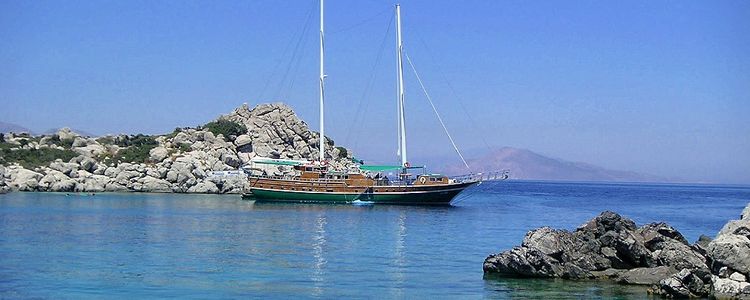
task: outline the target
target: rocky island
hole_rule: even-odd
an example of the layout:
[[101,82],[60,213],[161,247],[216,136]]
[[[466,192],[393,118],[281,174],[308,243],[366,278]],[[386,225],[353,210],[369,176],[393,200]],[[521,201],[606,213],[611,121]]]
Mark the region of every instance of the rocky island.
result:
[[[252,109],[245,104],[211,122],[195,128],[177,128],[172,133],[161,135],[129,135],[105,136],[97,138],[82,136],[65,128],[52,135],[32,136],[28,134],[0,134],[0,192],[19,191],[82,192],[127,192],[228,193],[242,193],[247,181],[242,172],[231,172],[233,176],[227,176],[221,171],[235,171],[256,156],[264,157],[294,159],[317,159],[318,133],[310,130],[306,123],[298,118],[291,108],[281,103],[261,104]],[[346,163],[352,152],[342,147],[335,147],[332,140],[326,139],[326,156],[332,159],[332,164]],[[281,168],[273,172],[279,174],[289,171]]]
[[639,227],[631,220],[609,211],[604,212],[572,232],[544,227],[528,232],[520,246],[486,258],[483,265],[484,273],[506,276],[575,279],[596,279],[611,280],[625,284],[649,285],[649,293],[671,298],[713,297],[721,299],[750,299],[750,284],[748,280],[750,273],[750,203],[737,220],[729,221],[713,240],[703,235],[695,244],[689,244],[680,232],[665,223],[651,223]]

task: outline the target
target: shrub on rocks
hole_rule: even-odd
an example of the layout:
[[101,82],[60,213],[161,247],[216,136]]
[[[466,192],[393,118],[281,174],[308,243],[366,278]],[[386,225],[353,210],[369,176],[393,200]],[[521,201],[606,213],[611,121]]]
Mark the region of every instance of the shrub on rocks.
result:
[[247,128],[242,124],[224,119],[220,119],[215,121],[207,123],[202,127],[204,128],[212,133],[217,136],[220,134],[227,138],[231,136],[238,136],[247,133]]

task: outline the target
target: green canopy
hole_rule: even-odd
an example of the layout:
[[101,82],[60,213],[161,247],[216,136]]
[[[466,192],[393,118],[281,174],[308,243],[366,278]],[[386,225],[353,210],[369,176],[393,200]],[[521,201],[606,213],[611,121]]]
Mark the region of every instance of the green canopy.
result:
[[368,171],[379,172],[391,170],[398,170],[402,168],[401,166],[395,165],[361,165],[359,168],[364,171]]

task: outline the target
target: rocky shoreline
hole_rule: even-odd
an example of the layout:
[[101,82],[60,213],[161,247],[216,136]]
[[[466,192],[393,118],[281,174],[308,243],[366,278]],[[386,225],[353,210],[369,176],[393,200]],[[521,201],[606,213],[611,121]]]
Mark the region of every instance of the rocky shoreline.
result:
[[[97,137],[85,137],[65,128],[52,135],[32,136],[25,134],[0,134],[0,189],[0,193],[16,191],[67,192],[124,192],[195,193],[242,193],[247,182],[245,174],[237,170],[256,156],[291,159],[317,159],[318,133],[310,130],[305,122],[299,119],[291,108],[281,103],[261,104],[251,110],[245,103],[229,114],[221,116],[214,122],[194,128],[179,128],[168,134],[152,136],[138,135],[126,135]],[[328,139],[326,145],[326,156],[330,158],[332,164],[340,166],[348,162],[351,154],[343,147],[334,147],[333,141]],[[287,167],[275,167],[267,172],[280,175],[290,172]],[[225,123],[241,128],[242,132],[226,131]],[[48,157],[49,161],[39,160]]]
[[610,280],[624,284],[648,285],[648,293],[669,298],[713,297],[720,299],[750,299],[750,284],[748,280],[750,273],[750,203],[737,220],[729,221],[713,240],[703,235],[696,243],[689,244],[682,234],[666,223],[651,223],[639,227],[631,220],[609,211],[604,212],[572,232],[544,227],[528,232],[520,246],[488,257],[484,260],[483,269],[485,274],[495,274],[503,276],[597,280]]

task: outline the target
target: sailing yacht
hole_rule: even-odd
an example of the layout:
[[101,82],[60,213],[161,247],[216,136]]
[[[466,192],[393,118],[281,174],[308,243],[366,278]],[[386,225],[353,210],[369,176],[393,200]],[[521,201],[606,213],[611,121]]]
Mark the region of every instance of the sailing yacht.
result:
[[[442,175],[424,173],[424,167],[412,167],[407,159],[404,108],[403,50],[401,32],[400,4],[395,6],[397,38],[398,93],[399,150],[401,165],[387,166],[359,165],[355,168],[342,171],[331,169],[324,159],[325,132],[324,127],[325,77],[324,68],[324,0],[320,0],[320,69],[319,86],[320,122],[319,161],[284,160],[264,158],[254,158],[252,164],[280,165],[289,166],[295,170],[294,175],[276,176],[249,174],[249,191],[242,197],[260,202],[288,202],[402,204],[407,205],[448,205],[460,193],[470,186],[480,183],[483,179],[481,174],[451,178]],[[397,178],[390,179],[383,172],[398,172]],[[410,173],[422,169],[422,174],[415,174]]]

